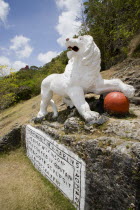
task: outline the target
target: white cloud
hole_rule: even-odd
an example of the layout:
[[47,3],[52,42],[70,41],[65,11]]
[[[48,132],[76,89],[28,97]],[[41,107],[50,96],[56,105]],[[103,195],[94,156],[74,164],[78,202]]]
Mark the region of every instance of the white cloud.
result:
[[[0,56],[0,68],[1,66],[3,67],[1,68],[0,69],[0,76],[5,76],[9,74],[10,74],[11,71],[14,72],[18,71],[22,68],[26,66],[27,64],[21,61],[19,61],[11,62],[8,58],[4,56]],[[4,67],[2,66],[6,66],[7,67]]]
[[3,76],[1,77],[8,75],[10,72],[10,67],[9,69],[10,64],[10,60],[6,57],[4,56],[0,56],[0,77]]
[[33,48],[29,45],[30,39],[21,35],[20,36],[16,36],[12,39],[11,40],[12,45],[10,46],[10,50],[13,50],[19,58],[23,58],[28,57],[30,56],[33,50]]
[[5,0],[0,0],[0,22],[1,20],[4,24],[5,23],[10,10],[10,8],[9,4],[4,1]]
[[60,54],[60,52],[51,51],[47,51],[49,52],[42,54],[44,53],[40,53],[37,58],[38,58],[38,60],[44,64],[50,62],[52,59]]
[[1,65],[5,65],[9,66],[10,64],[10,60],[8,58],[4,56],[0,56],[0,67]]
[[56,26],[56,30],[57,30],[60,36],[57,41],[61,46],[64,46],[65,40],[67,38],[73,37],[74,35],[78,34],[78,33],[80,29],[81,24],[81,20],[78,20],[78,19],[81,15],[81,0],[56,0],[56,4],[62,11],[61,15],[59,17],[58,25]]
[[27,64],[23,62],[19,61],[15,61],[12,65],[12,71],[15,71],[13,72],[18,71],[22,68],[24,68]]
[[18,57],[22,58],[29,57],[31,54],[33,50],[33,48],[31,46],[27,45],[23,48],[24,49],[19,51],[21,52],[17,51],[17,55],[19,52],[20,54]]
[[83,1],[79,0],[56,0],[56,2],[57,6],[61,9],[72,11],[78,12],[82,9],[80,8],[81,6],[81,2]]
[[14,50],[16,50],[26,45],[27,44],[29,44],[27,43],[31,40],[30,39],[21,35],[20,36],[16,36],[12,39],[11,40],[11,41],[13,45],[12,44],[10,48]]
[[7,55],[11,54],[10,53],[9,49],[8,49],[4,47],[0,47],[0,54]]

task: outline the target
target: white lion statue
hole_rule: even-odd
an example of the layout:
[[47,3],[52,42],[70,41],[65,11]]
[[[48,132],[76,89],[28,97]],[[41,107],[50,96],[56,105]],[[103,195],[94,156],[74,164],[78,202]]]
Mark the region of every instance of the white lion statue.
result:
[[101,60],[100,55],[100,51],[96,44],[94,43],[93,38],[89,35],[84,35],[77,38],[66,38],[66,46],[69,50],[67,54],[69,61],[65,69],[64,73],[60,74],[54,74],[50,75],[43,80],[41,87],[41,94],[42,98],[40,106],[40,110],[36,118],[43,118],[47,113],[47,108],[50,103],[52,107],[54,112],[53,117],[57,117],[58,114],[56,105],[52,99],[53,93],[54,92],[59,95],[64,97],[64,102],[68,105],[72,107],[74,105],[77,109],[79,113],[87,122],[99,119],[99,113],[90,110],[89,104],[85,101],[85,94],[91,92],[98,94],[102,94],[107,92],[116,91],[121,91],[129,98],[133,97],[135,90],[133,86],[125,84],[119,79],[115,79],[107,80],[103,79],[100,73],[100,66]]

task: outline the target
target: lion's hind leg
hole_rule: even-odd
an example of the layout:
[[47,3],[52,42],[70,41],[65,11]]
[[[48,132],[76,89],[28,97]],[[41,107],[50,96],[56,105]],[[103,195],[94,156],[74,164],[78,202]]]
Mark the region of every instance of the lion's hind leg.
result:
[[37,118],[41,118],[45,116],[46,114],[47,116],[47,108],[49,104],[52,106],[54,114],[53,113],[53,117],[57,117],[58,114],[56,105],[55,104],[53,100],[52,99],[53,94],[52,89],[51,91],[49,86],[51,85],[45,83],[45,85],[42,81],[41,90],[41,97],[40,110],[38,113]]
[[50,103],[51,107],[52,105],[53,113],[54,111],[53,118],[54,118],[58,116],[58,113],[57,108],[53,100],[51,98]]
[[70,98],[66,97],[63,98],[63,104],[64,102],[67,106],[68,107],[73,108],[74,106],[74,105]]
[[37,116],[39,118],[44,117],[47,113],[47,108],[51,100],[53,94],[52,91],[51,91],[47,89],[47,90],[43,88],[41,88],[41,97],[40,110]]

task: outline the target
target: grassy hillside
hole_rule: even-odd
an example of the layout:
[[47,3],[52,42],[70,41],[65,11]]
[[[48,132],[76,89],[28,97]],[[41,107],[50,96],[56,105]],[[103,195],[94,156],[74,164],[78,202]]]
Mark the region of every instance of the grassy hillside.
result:
[[[28,123],[30,123],[32,118],[36,116],[39,110],[40,102],[41,98],[40,95],[38,96],[36,96],[29,100],[21,102],[20,103],[6,109],[2,111],[1,110],[0,117],[0,136],[2,136],[6,134],[13,128],[16,126],[21,125]],[[59,109],[59,110],[63,108],[60,106],[61,102],[62,102],[61,97],[54,95],[54,97],[53,98]],[[49,111],[51,111],[52,110],[50,106]]]
[[73,210],[75,209],[71,203],[46,179],[38,172],[34,168],[28,158],[27,158],[22,148],[17,150],[9,153],[10,154],[0,155],[0,178],[1,176],[0,183],[0,209],[3,210]]
[[18,103],[20,101],[29,99],[34,96],[38,95],[40,93],[40,89],[41,83],[44,78],[50,74],[55,73],[62,73],[67,63],[67,59],[66,52],[62,52],[61,54],[54,59],[49,63],[48,63],[42,67],[36,69],[31,67],[30,69],[21,69],[19,72],[15,73],[11,73],[11,75],[2,78],[1,76],[0,81],[0,110],[2,110],[9,107],[14,104]]

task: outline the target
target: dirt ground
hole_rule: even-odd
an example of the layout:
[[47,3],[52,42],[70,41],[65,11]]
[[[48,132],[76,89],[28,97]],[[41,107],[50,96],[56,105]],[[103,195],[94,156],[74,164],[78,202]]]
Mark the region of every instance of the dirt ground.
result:
[[[35,97],[34,97],[31,99],[20,103],[5,110],[0,112],[0,136],[2,136],[6,134],[13,128],[18,125],[22,125],[28,123],[30,123],[33,117],[37,117],[36,116],[39,110],[40,102],[41,98],[40,95]],[[54,95],[54,97],[53,98],[56,103],[58,107],[58,108],[62,109],[61,108],[60,104],[61,106],[62,101],[61,97]],[[48,109],[51,110],[51,108]]]

